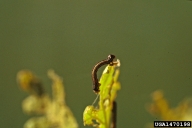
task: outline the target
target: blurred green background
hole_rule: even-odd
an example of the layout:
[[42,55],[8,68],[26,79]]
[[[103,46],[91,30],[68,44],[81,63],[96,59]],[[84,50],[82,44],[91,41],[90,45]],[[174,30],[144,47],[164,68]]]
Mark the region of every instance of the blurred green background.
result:
[[[22,112],[21,105],[22,100],[29,95],[19,89],[16,80],[16,75],[19,70],[24,69],[32,70],[35,74],[41,78],[48,92],[51,90],[51,81],[47,76],[47,70],[51,68],[64,78],[65,90],[67,94],[66,99],[67,104],[73,112],[78,122],[80,128],[83,128],[82,114],[86,106],[91,104],[96,96],[92,91],[91,71],[94,65],[99,61],[106,58],[111,53],[121,60],[121,69],[120,80],[122,87],[118,94],[117,100],[118,104],[118,128],[142,128],[148,123],[157,119],[149,114],[145,108],[145,104],[151,102],[150,94],[157,89],[162,89],[172,105],[175,106],[184,98],[192,95],[192,2],[187,0],[135,0],[113,1],[83,0],[79,1],[49,0],[18,1],[12,0],[0,0],[0,103],[0,128],[22,128],[24,123],[29,117]],[[99,70],[100,75],[102,70]]]

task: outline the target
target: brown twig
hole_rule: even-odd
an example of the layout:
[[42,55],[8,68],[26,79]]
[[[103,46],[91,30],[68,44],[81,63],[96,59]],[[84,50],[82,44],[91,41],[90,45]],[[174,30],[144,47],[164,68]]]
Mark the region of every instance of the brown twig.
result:
[[112,114],[112,128],[116,128],[117,116],[117,105],[116,101],[113,101],[113,105]]

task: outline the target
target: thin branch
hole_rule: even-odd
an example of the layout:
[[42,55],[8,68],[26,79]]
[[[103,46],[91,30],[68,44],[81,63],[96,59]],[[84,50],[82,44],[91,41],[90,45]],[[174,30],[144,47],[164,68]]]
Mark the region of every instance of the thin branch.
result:
[[112,128],[116,128],[117,116],[117,105],[116,101],[113,101],[113,105],[112,114]]

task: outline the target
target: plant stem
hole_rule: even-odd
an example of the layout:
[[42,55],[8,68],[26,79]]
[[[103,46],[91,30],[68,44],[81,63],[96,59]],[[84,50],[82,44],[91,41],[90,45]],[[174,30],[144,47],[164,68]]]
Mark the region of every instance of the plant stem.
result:
[[116,101],[113,101],[112,115],[112,128],[116,128],[117,114],[117,105]]

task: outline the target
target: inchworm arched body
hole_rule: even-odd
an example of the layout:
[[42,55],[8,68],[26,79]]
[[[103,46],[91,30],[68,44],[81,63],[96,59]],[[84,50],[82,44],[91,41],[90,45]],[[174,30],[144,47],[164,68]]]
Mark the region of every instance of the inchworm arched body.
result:
[[110,54],[109,56],[108,54],[108,58],[97,63],[94,67],[92,71],[92,76],[93,86],[93,90],[95,93],[99,93],[100,89],[99,91],[100,82],[99,84],[97,77],[97,72],[100,67],[107,64],[113,65],[113,60],[115,57],[115,55]]

